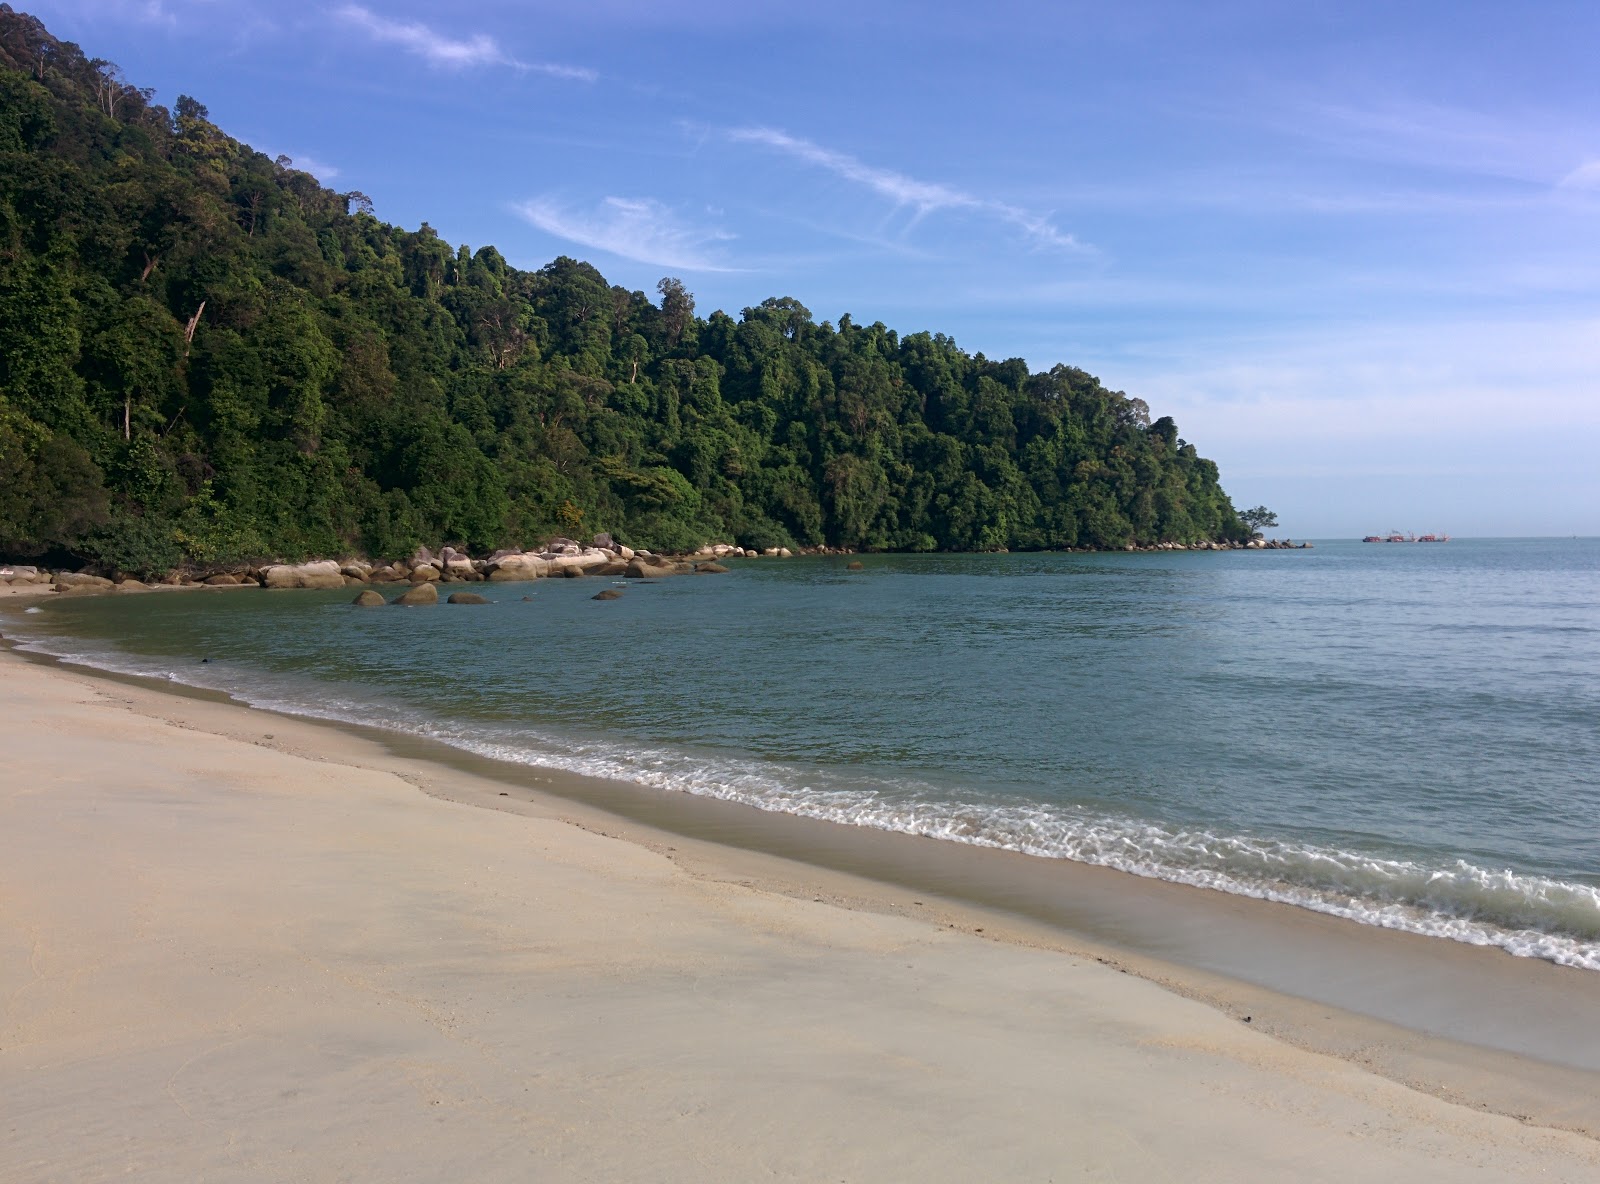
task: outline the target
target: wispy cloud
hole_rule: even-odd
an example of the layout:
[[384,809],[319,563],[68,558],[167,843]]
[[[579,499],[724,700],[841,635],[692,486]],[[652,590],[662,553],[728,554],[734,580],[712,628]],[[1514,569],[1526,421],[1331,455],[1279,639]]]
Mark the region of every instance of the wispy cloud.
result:
[[686,225],[664,204],[649,198],[606,197],[595,211],[573,210],[548,197],[529,200],[512,206],[515,212],[535,227],[556,237],[629,260],[688,271],[727,272],[740,270],[718,259],[712,250],[715,244],[731,240],[734,236],[719,229]]
[[360,5],[344,5],[334,13],[341,21],[365,33],[374,41],[395,45],[423,59],[436,68],[457,70],[489,66],[503,66],[565,79],[592,82],[599,77],[594,70],[555,63],[528,63],[519,60],[506,51],[494,38],[481,33],[459,38],[442,33],[422,23],[390,20]]
[[341,170],[335,166],[321,161],[308,155],[302,154],[292,156],[293,168],[312,174],[320,180],[326,182],[336,178],[341,175]]
[[967,211],[990,217],[1020,230],[1039,245],[1070,250],[1085,249],[1073,236],[1056,228],[1047,216],[1010,204],[974,195],[942,183],[924,181],[890,170],[871,166],[852,156],[770,127],[744,127],[729,130],[725,135],[735,143],[759,145],[771,149],[865,187],[899,207],[912,207],[919,219],[931,213],[948,210]]
[[1558,188],[1566,190],[1600,191],[1600,160],[1591,160],[1568,173],[1559,183]]
[[1349,157],[1464,176],[1522,183],[1538,190],[1600,188],[1600,162],[1592,158],[1592,130],[1558,111],[1486,111],[1397,97],[1362,104],[1314,102],[1284,105],[1272,121],[1294,136],[1313,139]]

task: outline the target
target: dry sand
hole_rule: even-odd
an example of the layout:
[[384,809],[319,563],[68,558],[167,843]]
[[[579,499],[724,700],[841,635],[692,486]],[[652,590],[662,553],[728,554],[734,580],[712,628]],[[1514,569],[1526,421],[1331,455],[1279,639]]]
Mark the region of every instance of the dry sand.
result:
[[1450,1103],[1269,1036],[1217,1010],[1081,956],[997,941],[925,921],[781,895],[680,862],[675,854],[567,823],[569,804],[519,800],[519,815],[439,799],[418,784],[470,780],[471,773],[382,762],[361,738],[227,704],[184,703],[0,653],[0,1181],[178,1180],[413,1181],[1600,1180],[1600,1142]]

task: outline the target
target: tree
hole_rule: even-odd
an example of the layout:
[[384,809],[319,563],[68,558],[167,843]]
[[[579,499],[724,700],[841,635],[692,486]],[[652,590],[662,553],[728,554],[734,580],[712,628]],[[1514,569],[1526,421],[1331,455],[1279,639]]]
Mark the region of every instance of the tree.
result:
[[693,296],[686,289],[681,280],[675,277],[664,277],[658,282],[657,289],[661,297],[661,311],[665,342],[669,349],[676,347],[683,337],[686,329],[692,322],[695,309]]
[[1262,505],[1257,507],[1239,512],[1238,517],[1252,535],[1258,534],[1267,529],[1278,527],[1278,519],[1276,514]]

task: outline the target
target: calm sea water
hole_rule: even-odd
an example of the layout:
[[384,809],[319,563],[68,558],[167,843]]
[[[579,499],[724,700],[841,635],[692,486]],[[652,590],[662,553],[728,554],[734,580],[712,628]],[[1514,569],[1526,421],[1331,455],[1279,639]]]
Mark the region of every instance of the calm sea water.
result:
[[1331,542],[1297,552],[867,557],[859,574],[834,558],[746,561],[733,574],[629,585],[620,601],[594,602],[598,579],[487,586],[493,606],[356,610],[348,592],[236,592],[63,600],[7,623],[30,646],[86,662],[228,691],[258,705],[424,734],[487,756],[614,777],[783,811],[1099,864],[1600,970],[1600,539],[1389,545]]

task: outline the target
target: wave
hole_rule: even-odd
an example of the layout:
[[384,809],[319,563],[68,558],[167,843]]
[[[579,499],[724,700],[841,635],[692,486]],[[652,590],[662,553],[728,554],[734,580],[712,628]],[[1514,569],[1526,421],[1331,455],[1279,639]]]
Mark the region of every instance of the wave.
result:
[[376,699],[304,698],[304,688],[209,663],[202,672],[164,670],[149,660],[81,648],[65,638],[27,638],[18,647],[77,664],[225,692],[253,706],[288,714],[412,734],[490,759],[630,782],[666,792],[688,793],[800,816],[1117,869],[1127,873],[1281,903],[1376,926],[1483,946],[1579,968],[1600,971],[1600,887],[1506,869],[1483,868],[1461,859],[1437,865],[1285,839],[1221,833],[1043,803],[996,801],[976,791],[963,795],[912,778],[881,776],[867,780],[849,771],[776,762],[430,718],[408,706]]

